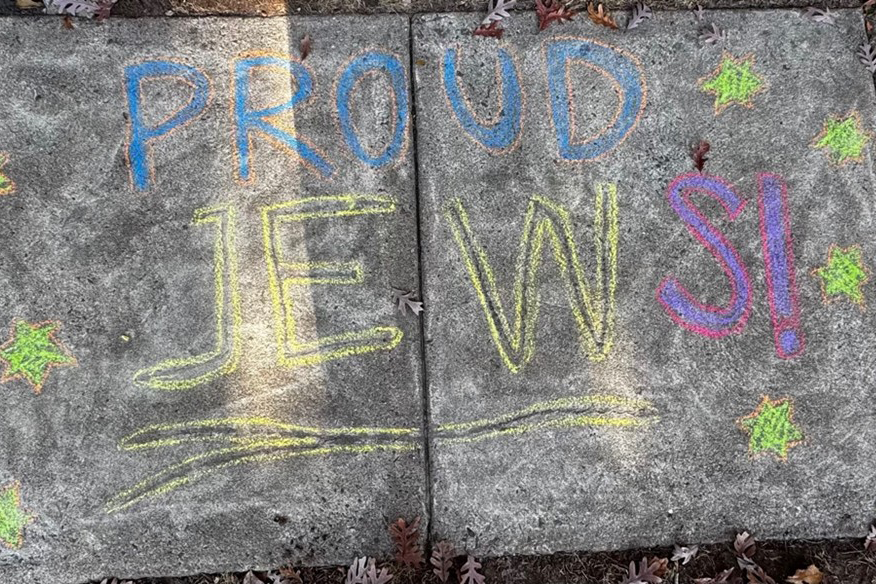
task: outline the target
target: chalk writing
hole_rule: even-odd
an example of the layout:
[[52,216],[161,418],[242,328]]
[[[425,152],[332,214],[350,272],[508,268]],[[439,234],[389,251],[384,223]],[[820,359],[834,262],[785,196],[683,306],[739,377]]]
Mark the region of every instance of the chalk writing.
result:
[[804,349],[805,339],[800,326],[800,309],[798,299],[788,204],[787,188],[783,179],[776,174],[763,173],[758,175],[760,227],[763,252],[766,270],[766,278],[776,353],[780,358],[792,358],[802,353]]
[[711,224],[690,199],[692,192],[708,196],[720,203],[731,221],[735,220],[744,209],[745,203],[737,194],[732,186],[721,178],[697,173],[688,173],[678,176],[667,188],[667,197],[672,208],[685,224],[689,232],[711,252],[726,274],[730,288],[730,301],[723,307],[699,303],[675,277],[670,276],[663,280],[657,290],[657,297],[668,315],[684,328],[709,337],[720,337],[742,331],[749,316],[752,301],[750,280],[747,271],[736,250],[726,239],[720,231]]
[[802,432],[793,420],[793,408],[788,398],[782,398],[775,400],[770,400],[768,396],[763,396],[762,401],[754,412],[742,418],[738,422],[741,429],[749,435],[749,453],[754,456],[763,453],[773,453],[779,460],[787,461],[789,449],[802,441],[804,437]]
[[[302,63],[293,60],[286,55],[245,55],[234,62],[233,93],[233,106],[235,133],[235,150],[238,162],[237,173],[240,181],[247,182],[251,180],[250,157],[251,133],[259,132],[273,140],[277,144],[298,157],[308,166],[316,170],[322,176],[328,179],[334,172],[334,166],[306,140],[297,135],[290,134],[269,121],[271,117],[292,112],[296,106],[305,104],[310,98],[313,92],[313,82],[312,75]],[[295,86],[295,93],[284,103],[257,110],[251,110],[247,107],[250,100],[250,79],[252,71],[258,68],[281,69],[283,73],[291,76],[290,82]]]
[[19,483],[15,481],[0,488],[0,544],[10,549],[17,549],[22,546],[24,539],[24,528],[36,518],[21,506],[21,488]]
[[396,327],[381,326],[322,337],[312,341],[301,341],[298,337],[297,325],[294,313],[293,287],[319,284],[344,285],[358,285],[364,281],[364,272],[359,262],[289,262],[283,258],[278,226],[290,222],[339,219],[393,213],[396,207],[391,197],[379,195],[338,195],[311,197],[263,207],[261,212],[265,255],[274,312],[278,363],[287,367],[310,365],[360,354],[383,350],[390,350],[397,346],[403,337],[403,332]]
[[[637,58],[616,48],[583,38],[562,38],[545,42],[547,64],[548,84],[553,123],[556,134],[560,156],[565,160],[576,161],[596,160],[620,145],[637,124],[647,102],[647,93],[643,69]],[[612,120],[597,134],[582,140],[576,137],[572,87],[569,77],[569,66],[574,63],[580,63],[594,70],[608,79],[618,96],[619,106]]]
[[[294,425],[263,418],[225,418],[148,426],[124,438],[119,445],[125,451],[148,450],[194,444],[223,445],[201,454],[190,456],[153,474],[132,487],[117,494],[106,503],[107,513],[121,511],[143,501],[159,497],[225,469],[244,464],[268,463],[301,456],[321,456],[340,453],[361,454],[384,450],[397,451],[415,450],[421,447],[422,437],[419,428],[389,427],[320,428]],[[653,405],[648,401],[609,395],[592,395],[566,398],[536,404],[498,417],[465,422],[438,425],[433,432],[433,440],[450,444],[469,443],[522,434],[547,429],[571,429],[583,427],[628,428],[641,427],[658,421]]]
[[476,143],[492,151],[504,152],[514,148],[518,142],[521,132],[523,109],[523,95],[515,63],[510,53],[504,49],[499,49],[496,72],[497,82],[501,104],[501,109],[495,121],[481,121],[477,119],[458,80],[457,49],[447,49],[444,54],[443,71],[443,79],[445,94],[456,119],[468,137],[474,139]]
[[851,162],[860,162],[863,158],[864,148],[870,140],[870,135],[863,130],[859,112],[853,111],[844,118],[837,116],[825,121],[822,131],[813,141],[813,147],[817,149],[824,149],[829,159],[833,163],[841,166]]
[[[150,142],[168,135],[173,131],[189,123],[202,112],[208,103],[210,92],[210,83],[205,74],[191,66],[166,60],[153,60],[125,67],[125,86],[128,106],[129,134],[127,153],[132,182],[136,190],[147,191],[154,174],[150,154]],[[181,80],[191,87],[192,94],[186,105],[166,118],[164,121],[153,127],[146,127],[143,117],[141,95],[142,82],[159,79],[172,79]]]
[[0,195],[5,195],[13,193],[15,189],[15,184],[2,170],[9,160],[8,154],[4,152],[0,152]]
[[[592,361],[602,361],[611,349],[614,329],[618,242],[618,214],[616,186],[610,183],[596,185],[594,228],[594,249],[595,277],[593,286],[589,285],[579,258],[569,210],[542,196],[532,196],[527,208],[517,263],[517,275],[514,287],[514,321],[513,326],[506,315],[487,253],[478,242],[471,226],[468,214],[460,199],[455,199],[446,207],[444,212],[485,315],[490,333],[504,363],[512,373],[518,373],[532,359],[539,308],[538,274],[546,237],[553,251],[553,256],[565,284],[569,304],[577,324],[582,347]],[[604,277],[604,266],[607,262],[607,273]]]
[[827,264],[813,270],[812,275],[819,279],[824,305],[839,297],[845,297],[858,306],[862,311],[865,306],[863,287],[869,280],[871,276],[870,269],[864,264],[862,248],[858,245],[842,248],[836,245],[829,247]]
[[10,338],[4,345],[0,346],[0,360],[4,365],[4,371],[0,379],[0,383],[21,379],[29,383],[36,394],[40,393],[53,367],[76,365],[76,361],[69,351],[54,335],[62,325],[56,321],[48,321],[32,324],[21,319],[13,323]]
[[[336,104],[342,136],[346,144],[358,159],[371,167],[379,168],[390,164],[399,157],[404,148],[407,138],[407,126],[409,118],[408,92],[405,70],[398,58],[392,55],[375,51],[368,51],[349,62],[341,73],[336,86]],[[358,84],[368,75],[375,72],[384,74],[389,79],[393,97],[394,111],[394,128],[391,140],[381,153],[372,155],[366,151],[359,139],[351,115],[350,102]]]
[[748,108],[753,108],[753,97],[766,89],[766,82],[753,71],[754,61],[754,55],[747,55],[737,59],[726,52],[722,57],[720,65],[713,72],[701,79],[698,83],[703,91],[715,95],[714,109],[717,116],[731,105],[736,104]]
[[191,389],[234,371],[238,364],[240,348],[239,330],[241,322],[241,312],[237,276],[237,262],[235,240],[235,212],[229,204],[195,210],[194,225],[214,225],[216,231],[214,243],[214,276],[216,315],[216,342],[214,350],[190,357],[168,359],[154,366],[136,371],[133,380],[136,385],[153,389],[172,390]]

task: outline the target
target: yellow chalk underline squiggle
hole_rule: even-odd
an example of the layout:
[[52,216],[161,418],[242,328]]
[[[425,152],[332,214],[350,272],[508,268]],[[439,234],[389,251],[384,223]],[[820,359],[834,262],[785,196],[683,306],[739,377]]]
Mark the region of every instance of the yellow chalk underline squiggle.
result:
[[[367,453],[381,450],[410,451],[420,447],[421,433],[418,428],[388,427],[321,428],[288,424],[265,418],[226,418],[147,426],[122,439],[119,448],[129,451],[153,449],[196,443],[227,443],[233,446],[214,449],[187,458],[163,469],[111,498],[105,506],[108,513],[118,512],[145,500],[161,496],[229,467],[250,463],[273,462],[301,456],[315,456],[343,453]],[[437,443],[454,444],[478,442],[503,436],[518,435],[551,428],[602,427],[630,428],[647,425],[658,420],[651,402],[608,395],[594,395],[559,399],[540,403],[497,417],[460,423],[440,424],[433,430],[432,437]]]

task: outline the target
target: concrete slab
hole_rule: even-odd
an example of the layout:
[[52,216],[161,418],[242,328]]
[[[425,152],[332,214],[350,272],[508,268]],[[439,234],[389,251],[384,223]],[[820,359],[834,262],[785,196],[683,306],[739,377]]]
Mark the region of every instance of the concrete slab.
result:
[[[690,13],[661,13],[628,33],[598,27],[585,18],[538,33],[534,14],[508,19],[502,40],[472,36],[470,15],[424,15],[413,20],[418,149],[425,281],[428,391],[431,398],[435,534],[481,554],[542,552],[710,541],[743,527],[764,538],[857,536],[873,513],[874,438],[874,290],[869,271],[876,263],[872,134],[876,121],[872,78],[853,54],[865,35],[860,14],[840,11],[834,26],[817,26],[792,11],[709,12],[703,24]],[[705,176],[695,172],[688,152],[699,139],[712,144]],[[698,29],[711,22],[727,32],[726,47],[701,44]]]
[[[418,320],[396,314],[390,287],[418,290],[415,200],[407,81],[409,26],[406,16],[309,19],[166,19],[85,23],[64,31],[58,18],[0,19],[0,150],[8,154],[0,200],[0,303],[3,413],[0,436],[0,580],[61,584],[112,575],[124,577],[222,571],[295,562],[346,562],[353,554],[388,554],[387,522],[425,514]],[[312,54],[298,62],[299,39],[312,38]]]

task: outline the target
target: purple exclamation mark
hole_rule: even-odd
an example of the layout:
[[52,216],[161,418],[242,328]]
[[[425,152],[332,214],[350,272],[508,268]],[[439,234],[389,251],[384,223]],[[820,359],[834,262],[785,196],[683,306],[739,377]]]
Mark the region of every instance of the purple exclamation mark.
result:
[[768,173],[758,174],[760,224],[762,244],[766,270],[766,277],[776,352],[780,358],[787,359],[801,355],[805,346],[805,340],[800,325],[800,315],[796,284],[786,184],[780,175]]

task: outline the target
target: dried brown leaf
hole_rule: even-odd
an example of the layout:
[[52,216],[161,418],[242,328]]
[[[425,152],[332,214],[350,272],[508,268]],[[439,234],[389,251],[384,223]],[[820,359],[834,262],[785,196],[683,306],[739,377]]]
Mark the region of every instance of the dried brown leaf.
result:
[[823,573],[814,565],[810,565],[806,570],[798,569],[793,576],[788,577],[787,580],[790,584],[821,584],[823,579]]
[[430,562],[433,567],[433,572],[442,584],[447,584],[453,564],[454,550],[452,544],[446,541],[439,541],[436,545],[432,552]]
[[477,36],[492,37],[501,39],[504,33],[504,29],[499,26],[499,21],[494,21],[487,25],[481,25],[473,31],[473,34]]
[[705,164],[708,160],[707,154],[710,150],[710,144],[705,141],[699,141],[694,147],[691,152],[691,157],[694,163],[695,168],[700,172],[702,172]]
[[[695,545],[690,547],[675,545],[673,554],[670,560],[676,562],[680,561],[684,565],[690,562],[698,553],[698,546]],[[694,156],[695,164],[697,164],[697,159],[695,155],[698,150],[694,150]],[[706,144],[706,153],[708,150],[708,143],[700,142],[700,145]],[[701,165],[698,165],[698,170],[702,170]]]
[[392,288],[392,298],[398,310],[402,315],[406,314],[406,310],[410,310],[412,314],[419,315],[423,310],[423,303],[417,300],[413,292],[394,288]]
[[731,568],[722,572],[713,578],[694,579],[695,584],[743,584],[742,581],[741,576],[737,573],[735,568]]
[[485,576],[479,572],[482,566],[473,556],[469,555],[460,572],[460,584],[485,584]]
[[409,526],[404,519],[400,518],[394,523],[390,525],[389,531],[396,548],[395,557],[395,561],[400,564],[412,567],[418,567],[424,562],[423,553],[419,545],[419,531],[420,519],[418,516]]
[[299,46],[300,60],[303,61],[310,55],[312,47],[312,42],[311,38],[309,34],[305,34],[299,41]]
[[613,29],[618,29],[619,27],[613,17],[604,8],[603,4],[598,4],[598,6],[594,8],[593,2],[588,3],[588,17],[596,24]]
[[760,566],[754,564],[754,567],[748,571],[748,580],[749,584],[776,584],[776,582],[768,575],[765,572]]
[[756,542],[753,536],[747,532],[743,532],[737,535],[734,544],[734,548],[740,568],[746,570],[750,570],[757,566],[752,559],[756,552]]
[[647,557],[641,559],[640,563],[637,570],[635,562],[631,562],[628,569],[628,576],[621,584],[660,584],[668,568],[668,560],[665,558],[659,559],[654,557],[649,561]]
[[566,6],[557,0],[547,0],[547,3],[540,0],[536,0],[536,10],[538,18],[540,31],[545,29],[554,21],[559,22],[570,21],[578,13],[573,10],[569,10]]
[[72,30],[75,28],[72,21],[71,17],[69,15],[65,15],[62,20],[62,25],[64,29]]

